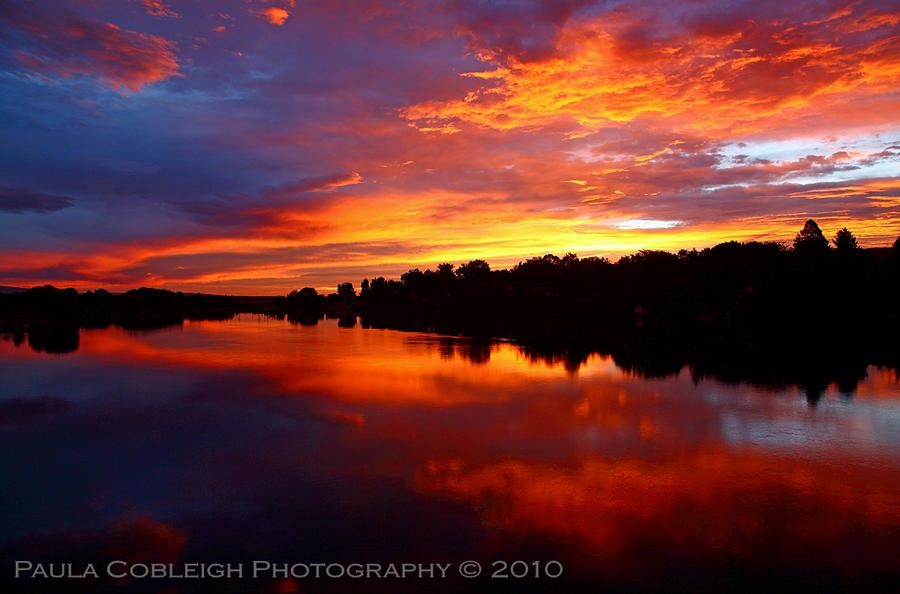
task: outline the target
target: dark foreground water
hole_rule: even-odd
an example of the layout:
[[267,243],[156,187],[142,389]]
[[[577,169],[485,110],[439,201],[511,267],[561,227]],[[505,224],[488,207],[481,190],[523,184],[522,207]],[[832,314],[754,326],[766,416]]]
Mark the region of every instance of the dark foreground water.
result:
[[[61,355],[41,353],[8,338],[0,342],[0,554],[7,591],[287,592],[440,591],[768,591],[805,587],[841,591],[899,591],[900,572],[900,384],[895,372],[872,367],[852,395],[829,389],[813,407],[798,389],[776,391],[704,380],[696,384],[686,370],[674,378],[648,379],[626,374],[600,355],[573,371],[562,363],[530,359],[512,343],[487,345],[431,335],[339,327],[333,320],[306,327],[250,315],[229,321],[187,323],[182,327],[135,333],[116,328],[81,331],[77,352]],[[242,578],[140,578],[151,562],[172,563],[166,571],[178,576],[190,562],[242,566]],[[329,563],[328,573],[369,571],[369,577],[313,577],[315,563]],[[374,577],[404,563],[417,564],[407,577]],[[476,578],[460,578],[464,560],[480,562],[483,572]],[[446,578],[417,573],[434,562],[446,566]],[[84,574],[92,566],[100,577],[42,578],[44,573]],[[272,572],[264,563],[293,565],[294,577]]]

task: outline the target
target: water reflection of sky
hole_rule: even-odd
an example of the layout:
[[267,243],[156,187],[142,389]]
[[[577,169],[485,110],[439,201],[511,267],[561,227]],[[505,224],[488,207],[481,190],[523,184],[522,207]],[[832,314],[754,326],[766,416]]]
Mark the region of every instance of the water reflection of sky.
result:
[[695,383],[687,372],[668,378],[644,379],[620,372],[608,357],[592,356],[577,372],[526,355],[511,343],[488,344],[416,334],[338,327],[333,321],[303,327],[249,315],[226,322],[201,322],[147,334],[116,329],[82,330],[79,349],[69,355],[47,355],[0,340],[0,461],[9,486],[0,493],[4,556],[24,550],[51,557],[70,549],[108,554],[117,538],[143,543],[135,554],[195,560],[221,554],[239,558],[415,558],[456,560],[522,554],[560,556],[576,575],[634,586],[718,567],[738,575],[774,571],[793,576],[815,567],[826,582],[882,573],[894,577],[892,552],[900,542],[900,383],[893,372],[873,368],[851,399],[830,388],[815,408],[797,390],[773,391],[706,380]]

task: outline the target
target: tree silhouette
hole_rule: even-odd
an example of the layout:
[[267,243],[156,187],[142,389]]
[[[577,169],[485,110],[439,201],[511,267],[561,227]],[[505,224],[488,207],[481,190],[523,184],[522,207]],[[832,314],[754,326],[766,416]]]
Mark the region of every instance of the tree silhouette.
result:
[[457,276],[467,281],[471,281],[484,280],[490,277],[490,268],[487,262],[481,259],[477,259],[460,266],[456,271]]
[[795,251],[810,252],[817,252],[829,249],[829,243],[819,227],[813,219],[808,219],[803,228],[795,237],[793,245]]
[[646,249],[611,263],[603,258],[548,254],[523,261],[510,269],[493,269],[482,259],[462,265],[440,264],[436,271],[412,269],[395,281],[377,277],[362,280],[358,298],[351,283],[340,283],[336,293],[321,295],[310,286],[277,298],[250,298],[185,294],[145,288],[115,295],[103,290],[81,293],[49,286],[0,295],[0,340],[9,332],[17,346],[27,339],[33,349],[59,353],[77,349],[77,329],[117,325],[127,329],[150,328],[182,323],[186,319],[226,319],[238,312],[262,313],[300,324],[315,324],[325,316],[337,318],[341,327],[364,326],[516,340],[553,361],[566,361],[567,369],[576,370],[593,351],[610,355],[621,367],[647,376],[676,373],[688,364],[695,379],[710,376],[729,381],[748,380],[766,385],[799,384],[814,402],[833,381],[848,394],[870,364],[900,367],[896,338],[900,333],[900,237],[888,248],[863,249],[845,227],[834,236],[834,252],[815,221],[809,220],[795,240],[796,254],[779,243],[727,242],[709,248],[671,253]]
[[851,231],[850,231],[845,227],[838,231],[835,237],[832,241],[839,252],[849,252],[860,249],[856,238]]
[[343,299],[353,299],[356,295],[355,290],[351,282],[340,283],[337,287],[337,295]]
[[291,291],[286,298],[287,303],[292,310],[298,308],[304,310],[308,310],[321,309],[324,305],[324,296],[318,294],[315,288],[309,287],[305,287],[299,290]]
[[893,242],[893,265],[896,271],[900,271],[900,236]]

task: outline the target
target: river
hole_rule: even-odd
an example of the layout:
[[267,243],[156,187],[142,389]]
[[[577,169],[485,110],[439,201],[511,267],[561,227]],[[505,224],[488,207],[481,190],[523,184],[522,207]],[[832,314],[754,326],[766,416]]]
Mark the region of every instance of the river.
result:
[[[12,560],[46,563],[95,564],[102,575],[108,561],[244,564],[244,576],[208,586],[216,591],[360,591],[362,579],[366,591],[482,591],[489,588],[519,591],[714,591],[784,586],[891,591],[900,576],[900,386],[896,371],[871,366],[852,394],[830,386],[813,405],[796,386],[776,389],[693,378],[688,368],[673,376],[648,378],[621,370],[610,358],[594,354],[580,364],[530,354],[513,343],[340,326],[332,319],[307,327],[249,314],[229,320],[197,322],[151,331],[81,330],[75,352],[48,355],[8,336],[0,342],[0,454],[5,485],[0,494],[3,577],[24,591],[120,588],[185,591],[185,579],[56,579],[12,574]],[[448,575],[347,577],[353,564],[448,564]],[[248,576],[253,561],[290,564],[294,573]],[[340,565],[344,577],[299,575],[314,562]],[[475,561],[483,568],[478,578],[459,577],[462,562]]]

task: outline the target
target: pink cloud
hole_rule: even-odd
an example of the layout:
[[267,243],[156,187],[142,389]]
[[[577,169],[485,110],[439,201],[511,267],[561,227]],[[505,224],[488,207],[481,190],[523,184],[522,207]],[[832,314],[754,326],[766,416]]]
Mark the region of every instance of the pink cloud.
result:
[[28,43],[14,53],[16,61],[27,70],[45,75],[54,75],[66,78],[85,76],[96,78],[112,88],[139,91],[145,86],[180,75],[175,43],[160,36],[123,29],[111,23],[75,18],[63,21],[22,18],[13,23],[27,38]]
[[173,10],[171,8],[168,4],[160,0],[141,0],[141,3],[144,7],[147,13],[154,16],[171,17],[178,18],[179,14]]

